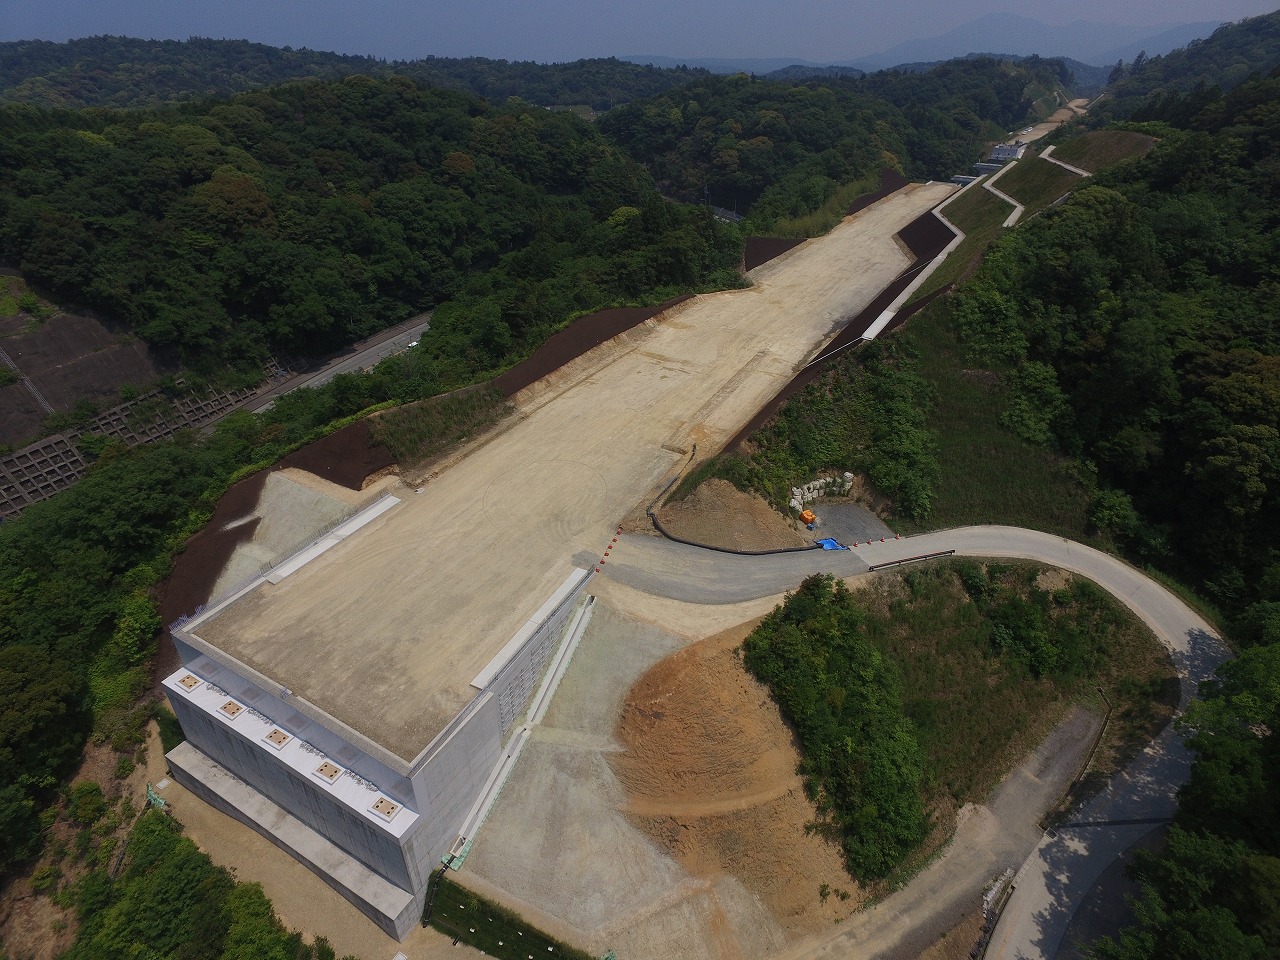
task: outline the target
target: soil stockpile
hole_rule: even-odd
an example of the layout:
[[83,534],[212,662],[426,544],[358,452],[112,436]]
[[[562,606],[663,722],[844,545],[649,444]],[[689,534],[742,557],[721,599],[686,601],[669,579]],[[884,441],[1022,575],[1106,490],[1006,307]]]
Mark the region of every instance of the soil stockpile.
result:
[[712,479],[703,483],[686,499],[665,505],[656,513],[665,530],[673,536],[698,544],[731,550],[754,551],[810,546],[813,540],[803,536],[791,526],[790,522],[758,495],[742,492],[725,480]]
[[751,890],[789,931],[807,932],[823,928],[857,908],[864,894],[844,870],[839,848],[804,830],[817,817],[796,772],[799,759],[793,739],[767,689],[744,671],[737,648],[755,623],[748,623],[671,655],[649,670],[627,693],[616,736],[626,749],[611,759],[613,770],[628,794],[627,817],[695,876],[710,880],[729,873]]

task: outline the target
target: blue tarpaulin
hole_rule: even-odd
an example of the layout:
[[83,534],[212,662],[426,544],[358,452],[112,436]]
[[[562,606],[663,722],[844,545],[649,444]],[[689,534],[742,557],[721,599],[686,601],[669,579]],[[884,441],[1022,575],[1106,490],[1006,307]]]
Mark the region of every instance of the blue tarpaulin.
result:
[[835,538],[826,538],[813,541],[825,550],[849,550],[850,548],[840,544]]

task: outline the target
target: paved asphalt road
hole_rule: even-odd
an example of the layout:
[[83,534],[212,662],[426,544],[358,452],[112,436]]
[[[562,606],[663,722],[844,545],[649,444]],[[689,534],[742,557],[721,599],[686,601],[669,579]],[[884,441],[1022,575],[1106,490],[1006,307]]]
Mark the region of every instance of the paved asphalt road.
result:
[[[962,825],[946,855],[914,882],[873,909],[866,922],[794,953],[795,957],[892,955],[921,912],[937,914],[949,884],[984,884],[1003,857],[1026,857],[986,955],[991,960],[1055,960],[1074,951],[1066,939],[1071,919],[1110,865],[1176,810],[1175,790],[1188,779],[1191,757],[1171,724],[1127,769],[1116,774],[1106,788],[1057,831],[1042,835],[985,826],[983,819],[1010,805],[1004,785],[974,824]],[[651,594],[700,603],[729,603],[776,594],[794,588],[808,574],[827,571],[846,578],[867,571],[871,565],[951,549],[958,555],[1033,559],[1078,573],[1096,582],[1131,608],[1169,649],[1181,682],[1181,710],[1186,707],[1198,687],[1229,654],[1207,623],[1171,593],[1133,567],[1107,554],[1056,536],[1013,527],[987,526],[960,528],[861,546],[847,552],[816,551],[760,557],[735,556],[686,546],[651,536],[621,536],[606,575]],[[963,879],[944,868],[961,862],[982,874]],[[961,857],[965,846],[990,845],[993,856]],[[1024,817],[1034,824],[1044,810],[1023,810]],[[1032,806],[1057,799],[1024,797]],[[928,898],[919,896],[921,883],[932,888]]]
[[430,313],[421,315],[383,332],[366,341],[351,348],[351,352],[333,360],[320,370],[310,375],[303,375],[284,382],[278,388],[254,398],[245,406],[250,412],[260,413],[268,409],[278,397],[298,389],[318,387],[328,383],[337,375],[370,368],[385,359],[408,348],[410,343],[416,342],[430,327]]

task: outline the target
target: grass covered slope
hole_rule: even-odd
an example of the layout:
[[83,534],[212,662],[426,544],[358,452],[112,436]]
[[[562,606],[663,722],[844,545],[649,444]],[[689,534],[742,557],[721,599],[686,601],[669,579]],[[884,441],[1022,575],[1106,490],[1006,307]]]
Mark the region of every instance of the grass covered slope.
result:
[[1025,216],[1030,216],[1045,208],[1071,191],[1082,181],[1080,176],[1036,156],[1028,155],[1016,163],[1010,171],[998,181],[998,188],[1027,207]]
[[1054,158],[1093,173],[1098,173],[1124,160],[1145,155],[1156,143],[1155,137],[1137,132],[1115,129],[1088,132],[1070,139],[1057,146],[1052,154]]

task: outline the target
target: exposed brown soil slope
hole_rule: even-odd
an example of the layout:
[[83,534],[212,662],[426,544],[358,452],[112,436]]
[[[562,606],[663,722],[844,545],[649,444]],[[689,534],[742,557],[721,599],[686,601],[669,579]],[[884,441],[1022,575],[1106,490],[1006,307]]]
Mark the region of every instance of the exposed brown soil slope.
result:
[[528,358],[496,378],[493,382],[505,397],[510,397],[526,387],[615,336],[630,329],[691,298],[687,293],[653,307],[619,308],[606,309],[581,317],[566,328],[552,336]]
[[[664,848],[694,876],[709,879],[729,873],[760,898],[786,929],[803,932],[819,929],[854,910],[863,895],[845,871],[838,848],[804,831],[816,815],[796,772],[799,758],[793,739],[767,689],[744,671],[737,648],[756,622],[751,621],[663,659],[630,689],[623,708],[617,736],[626,749],[612,760],[613,770],[629,794],[627,818]],[[825,902],[819,892],[824,883],[830,890]]]
[[808,545],[812,542],[799,534],[783,516],[757,495],[742,492],[724,479],[710,479],[702,484],[686,499],[664,506],[656,513],[664,528],[674,536],[700,544],[734,550],[765,550]]
[[359,420],[288,455],[277,464],[275,469],[293,467],[306,471],[338,485],[354,490],[361,490],[369,477],[384,470],[394,464],[394,459],[387,448],[373,439],[368,420]]
[[772,260],[805,242],[805,238],[761,237],[746,237],[744,251],[744,269],[748,272]]

